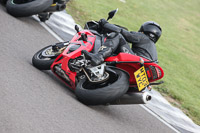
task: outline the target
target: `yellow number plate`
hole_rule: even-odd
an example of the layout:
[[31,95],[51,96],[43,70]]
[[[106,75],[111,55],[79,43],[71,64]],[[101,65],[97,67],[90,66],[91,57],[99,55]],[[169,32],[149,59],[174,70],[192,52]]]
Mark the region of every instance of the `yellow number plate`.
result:
[[139,91],[143,90],[145,87],[149,85],[149,83],[146,73],[144,66],[142,67],[135,72],[134,73],[138,88]]

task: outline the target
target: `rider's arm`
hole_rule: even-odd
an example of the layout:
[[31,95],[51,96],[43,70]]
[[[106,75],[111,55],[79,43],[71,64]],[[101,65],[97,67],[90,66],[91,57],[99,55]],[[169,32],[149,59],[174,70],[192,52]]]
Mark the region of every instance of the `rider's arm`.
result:
[[108,32],[115,32],[120,33],[121,32],[121,28],[120,28],[113,24],[111,24],[104,19],[101,19],[99,22],[100,26],[102,29],[107,31]]
[[115,32],[120,33],[121,32],[121,28],[118,27],[113,24],[107,23],[105,25],[104,23],[103,29],[105,29],[109,32]]
[[126,40],[127,42],[132,43],[136,43],[140,42],[141,38],[142,40],[143,35],[140,35],[143,33],[133,32],[134,31],[130,32],[117,26],[113,24],[111,24],[104,19],[101,19],[99,22],[101,26],[101,28],[109,32],[114,32],[121,33]]
[[142,34],[137,32],[132,31],[130,32],[126,30],[122,29],[121,32],[121,33],[126,40],[127,42],[132,43],[139,43],[141,40],[143,36],[144,35],[140,35]]

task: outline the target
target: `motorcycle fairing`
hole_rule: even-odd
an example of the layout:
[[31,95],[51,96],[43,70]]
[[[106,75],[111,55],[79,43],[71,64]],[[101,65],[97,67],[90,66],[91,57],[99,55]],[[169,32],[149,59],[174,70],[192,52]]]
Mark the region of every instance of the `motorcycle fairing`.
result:
[[[72,39],[70,42],[70,43],[66,49],[56,58],[54,62],[51,66],[51,69],[57,77],[64,81],[70,88],[75,89],[76,77],[77,73],[70,70],[69,66],[68,65],[70,59],[74,59],[80,56],[81,56],[81,52],[82,50],[86,50],[90,52],[93,49],[96,38],[96,36],[89,31],[87,30],[85,30],[78,32]],[[65,80],[56,73],[55,72],[54,68],[56,65],[60,65],[61,63],[61,69],[65,71],[66,75],[67,76],[69,77],[69,81],[66,82]],[[81,38],[81,34],[86,34],[87,36],[87,41],[85,41]],[[75,44],[75,48],[74,46]]]
[[128,72],[130,76],[129,83],[130,81],[130,86],[132,85],[136,85],[136,80],[134,76],[134,72],[138,70],[141,66],[141,64],[139,62],[141,57],[144,61],[144,64],[147,74],[149,82],[153,82],[160,79],[164,76],[164,72],[162,68],[158,65],[155,63],[145,63],[145,61],[151,61],[139,56],[134,55],[127,53],[120,53],[116,56],[114,56],[106,58],[105,62],[110,62],[117,61],[115,62],[126,61],[138,61],[138,63],[122,63],[116,64],[116,67],[120,68]]

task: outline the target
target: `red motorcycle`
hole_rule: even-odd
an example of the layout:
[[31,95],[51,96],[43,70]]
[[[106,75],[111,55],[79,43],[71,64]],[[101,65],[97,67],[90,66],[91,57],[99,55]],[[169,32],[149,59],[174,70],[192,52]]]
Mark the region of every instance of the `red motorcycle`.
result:
[[[104,63],[97,66],[92,66],[90,60],[86,59],[84,54],[80,51],[85,50],[94,53],[98,51],[102,44],[106,39],[106,35],[98,33],[98,22],[94,21],[90,21],[86,23],[84,30],[80,31],[79,30],[78,26],[75,26],[77,33],[72,39],[71,41],[58,43],[53,45],[48,46],[42,49],[36,53],[33,57],[32,62],[35,67],[41,70],[50,70],[70,88],[74,91],[76,96],[78,100],[85,104],[90,105],[120,104],[143,104],[150,100],[151,100],[151,95],[147,92],[151,89],[151,85],[156,85],[161,83],[151,83],[162,78],[164,75],[163,69],[159,65],[154,62],[138,56],[127,53],[119,53],[118,55],[114,55],[105,59]],[[109,13],[108,20],[114,16],[117,11],[118,10],[114,10]]]

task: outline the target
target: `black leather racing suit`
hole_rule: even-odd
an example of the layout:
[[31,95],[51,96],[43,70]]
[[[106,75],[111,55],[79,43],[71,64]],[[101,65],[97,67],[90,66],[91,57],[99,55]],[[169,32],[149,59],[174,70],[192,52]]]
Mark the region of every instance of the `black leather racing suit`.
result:
[[[158,60],[156,47],[154,42],[153,41],[149,39],[149,37],[144,34],[140,32],[136,32],[132,31],[130,32],[124,29],[122,29],[114,25],[107,22],[102,27],[107,30],[111,32],[119,33],[120,34],[124,37],[127,42],[132,43],[132,49],[133,53],[137,55],[148,59],[153,61],[157,61]],[[118,44],[118,48],[119,47],[124,45],[122,44]],[[111,44],[113,45],[117,45],[117,44]],[[115,46],[113,47],[117,47],[117,46]],[[113,39],[115,39],[114,37]],[[132,53],[131,51],[130,53]]]
[[[109,23],[105,20],[100,20],[101,27],[104,33],[107,33],[107,38],[106,40],[99,51],[95,54],[90,53],[85,50],[82,51],[82,53],[84,53],[86,57],[86,58],[91,60],[91,64],[95,66],[101,64],[104,60],[106,58],[112,55],[113,53],[118,54],[119,52],[123,52],[137,55],[153,61],[157,62],[157,54],[156,47],[153,41],[150,40],[149,37],[144,34],[140,32],[130,32],[124,29],[118,27],[114,25]],[[128,43],[126,42],[132,43],[132,51]]]

